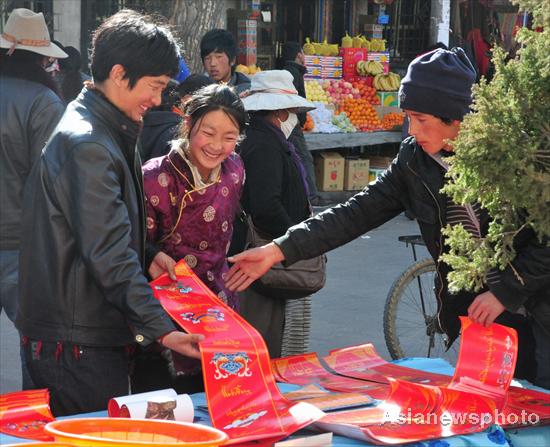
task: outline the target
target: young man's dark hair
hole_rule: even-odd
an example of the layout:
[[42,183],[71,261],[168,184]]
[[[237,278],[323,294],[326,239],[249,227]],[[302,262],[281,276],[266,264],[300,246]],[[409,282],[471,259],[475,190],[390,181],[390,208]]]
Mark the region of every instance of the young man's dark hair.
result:
[[[129,361],[126,348],[134,344],[145,346],[157,342],[184,355],[199,357],[195,344],[201,337],[177,331],[168,315],[154,298],[145,273],[154,261],[157,271],[164,270],[175,280],[174,268],[159,260],[145,245],[145,217],[142,176],[137,149],[143,116],[150,109],[161,104],[161,94],[178,68],[178,47],[168,31],[134,12],[123,11],[106,20],[95,34],[93,53],[94,83],[87,84],[64,114],[30,173],[25,189],[21,228],[20,269],[20,290],[16,327],[29,341],[23,350],[35,386],[49,389],[51,410],[55,416],[103,410],[111,397],[128,393]],[[41,346],[40,353],[32,347]]]
[[166,27],[155,24],[150,17],[144,16],[132,10],[123,10],[109,18],[94,32],[92,45],[91,66],[92,75],[95,83],[100,83],[107,79],[113,65],[118,64],[122,65],[126,72],[124,78],[129,79],[130,88],[133,88],[138,79],[146,75],[151,76],[167,75],[173,77],[179,72],[179,48],[171,34]]
[[230,62],[236,57],[236,44],[233,36],[229,31],[221,29],[214,29],[207,32],[203,37],[200,44],[201,58],[204,62],[204,58],[209,54],[213,52],[224,53],[226,54]]

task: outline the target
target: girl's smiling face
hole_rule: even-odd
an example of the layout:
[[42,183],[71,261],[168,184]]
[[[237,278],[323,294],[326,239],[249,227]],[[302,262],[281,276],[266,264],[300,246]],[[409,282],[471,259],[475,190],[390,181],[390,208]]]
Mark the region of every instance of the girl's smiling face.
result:
[[[198,170],[203,180],[208,179],[213,169],[219,166],[234,150],[239,138],[239,126],[222,110],[215,110],[205,114],[204,116],[198,119],[190,130],[188,138],[189,142],[189,148],[188,157]],[[191,125],[191,119],[187,118],[187,126]]]
[[441,150],[452,151],[449,141],[453,140],[457,136],[460,125],[460,121],[454,120],[449,124],[444,123],[442,120],[432,115],[408,110],[405,110],[409,120],[409,134],[415,137],[417,142],[426,153],[435,154]]

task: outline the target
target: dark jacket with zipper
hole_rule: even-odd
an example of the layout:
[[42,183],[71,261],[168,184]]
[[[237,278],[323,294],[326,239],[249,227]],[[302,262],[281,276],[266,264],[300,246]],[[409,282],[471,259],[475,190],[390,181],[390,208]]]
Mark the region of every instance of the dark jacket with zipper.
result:
[[[459,329],[458,315],[465,315],[470,304],[479,293],[462,292],[450,294],[446,278],[450,267],[437,260],[444,249],[440,230],[446,225],[446,197],[439,192],[444,183],[444,169],[417,145],[413,137],[408,137],[402,144],[398,155],[388,170],[373,184],[354,196],[345,203],[325,211],[290,229],[287,234],[275,241],[282,250],[288,264],[316,256],[338,247],[383,224],[404,211],[408,211],[417,218],[422,236],[431,255],[437,264],[436,294],[439,302],[439,319],[441,327],[449,336],[451,342],[457,337]],[[530,230],[524,230],[515,238],[516,255],[513,265],[525,283],[520,282],[510,266],[498,274],[500,281],[490,285],[491,290],[508,311],[515,312],[522,304],[550,333],[550,248],[539,241]],[[489,222],[488,214],[482,213],[480,225],[482,235],[486,234]]]
[[136,146],[140,125],[130,119],[113,105],[98,91],[85,88],[76,100],[70,103],[41,157],[32,170],[25,189],[20,256],[20,295],[16,326],[22,334],[37,340],[70,342],[77,345],[108,347],[124,346],[134,341],[146,345],[175,328],[172,322],[155,299],[143,273],[145,262],[145,217],[140,158]]

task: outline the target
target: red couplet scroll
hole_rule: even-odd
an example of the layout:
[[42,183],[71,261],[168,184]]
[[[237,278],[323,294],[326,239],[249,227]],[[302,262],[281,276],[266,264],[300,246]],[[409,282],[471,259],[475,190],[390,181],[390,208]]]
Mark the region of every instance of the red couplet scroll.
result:
[[292,402],[283,397],[276,386],[266,345],[258,332],[207,288],[184,262],[180,261],[175,267],[177,281],[173,282],[167,275],[161,276],[151,283],[155,296],[170,315],[186,332],[206,335],[200,346],[204,382],[209,411],[213,426],[227,433],[230,439],[228,444],[242,443],[247,441],[271,438],[283,438],[321,418],[325,414],[312,405],[302,402]]
[[45,433],[44,426],[48,423],[54,420],[49,405],[49,393],[47,389],[34,389],[36,390],[19,391],[0,395],[0,431],[8,435],[28,439],[42,441],[54,441],[53,437]]

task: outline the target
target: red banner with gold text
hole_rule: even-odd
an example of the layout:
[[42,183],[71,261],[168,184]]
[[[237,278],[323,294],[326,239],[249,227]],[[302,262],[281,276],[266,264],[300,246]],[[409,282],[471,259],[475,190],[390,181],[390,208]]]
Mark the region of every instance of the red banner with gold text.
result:
[[184,262],[180,260],[175,268],[177,281],[173,282],[165,274],[151,283],[155,296],[174,320],[187,332],[206,335],[200,347],[205,388],[212,425],[228,434],[230,439],[229,444],[241,443],[253,440],[285,437],[325,415],[314,406],[301,402],[292,402],[283,397],[276,386],[266,345],[257,331],[208,289]]

